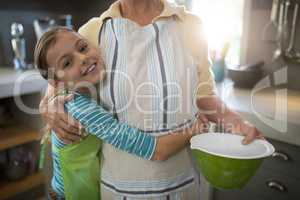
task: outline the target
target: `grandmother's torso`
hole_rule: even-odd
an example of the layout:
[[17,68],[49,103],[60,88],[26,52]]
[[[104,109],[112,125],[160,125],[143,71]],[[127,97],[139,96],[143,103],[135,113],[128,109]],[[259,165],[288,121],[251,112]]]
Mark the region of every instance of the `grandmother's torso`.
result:
[[[127,19],[117,18],[106,20],[99,35],[100,46],[106,63],[107,77],[100,89],[101,100],[105,107],[116,113],[119,120],[144,130],[154,135],[164,134],[162,131],[182,126],[194,118],[197,109],[193,102],[198,81],[196,62],[184,46],[182,35],[175,18],[171,17],[142,27]],[[131,184],[136,188],[140,183],[140,188],[153,190],[168,187],[183,181],[190,183],[194,176],[189,151],[185,149],[165,162],[157,162],[147,161],[116,149],[105,143],[103,150],[103,162],[102,179],[107,185],[111,185],[122,190],[129,190]],[[170,182],[158,183],[157,180],[167,180]]]
[[142,27],[127,19],[117,18],[118,19],[108,20],[103,26],[100,38],[100,44],[106,64],[108,75],[104,84],[100,88],[100,92],[102,101],[107,108],[117,113],[119,120],[128,122],[129,124],[153,133],[179,126],[193,118],[197,110],[193,102],[197,84],[197,67],[192,57],[183,45],[182,39],[175,20],[172,18]]

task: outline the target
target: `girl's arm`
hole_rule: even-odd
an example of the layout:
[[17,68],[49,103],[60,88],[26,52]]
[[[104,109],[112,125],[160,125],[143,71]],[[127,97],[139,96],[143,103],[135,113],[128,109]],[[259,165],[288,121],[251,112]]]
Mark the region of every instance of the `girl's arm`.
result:
[[201,115],[198,119],[192,126],[178,131],[174,131],[169,134],[163,136],[159,136],[157,139],[157,143],[156,147],[152,160],[158,160],[162,161],[166,160],[173,155],[177,153],[187,146],[190,142],[190,139],[196,134],[202,133],[208,129],[208,120],[203,116],[205,115]]
[[168,159],[168,158],[182,150],[182,149],[188,145],[190,140],[193,135],[192,134],[188,134],[177,132],[179,133],[177,133],[173,135],[173,133],[167,135],[161,136],[157,138],[157,143],[154,154],[153,155],[151,159],[151,160],[155,160],[164,161]]
[[[89,134],[92,134],[110,144],[122,150],[127,152],[149,160],[165,160],[170,156],[176,153],[187,145],[192,135],[191,132],[196,126],[182,130],[173,132],[177,134],[171,134],[157,138],[146,133],[136,128],[131,127],[125,123],[120,123],[109,113],[88,96],[76,94],[73,100],[66,103],[65,107],[68,113],[81,123]],[[200,130],[194,130],[195,132]]]

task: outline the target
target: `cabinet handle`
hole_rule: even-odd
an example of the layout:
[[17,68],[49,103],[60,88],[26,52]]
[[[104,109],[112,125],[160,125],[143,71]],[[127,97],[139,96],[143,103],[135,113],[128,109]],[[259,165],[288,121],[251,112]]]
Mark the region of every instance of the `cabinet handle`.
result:
[[275,180],[270,180],[272,181],[267,181],[266,183],[269,188],[282,192],[286,192],[287,190],[285,186],[280,182]]
[[273,158],[277,158],[281,159],[285,161],[289,161],[290,159],[288,155],[282,152],[279,152],[277,151],[273,153],[272,156]]

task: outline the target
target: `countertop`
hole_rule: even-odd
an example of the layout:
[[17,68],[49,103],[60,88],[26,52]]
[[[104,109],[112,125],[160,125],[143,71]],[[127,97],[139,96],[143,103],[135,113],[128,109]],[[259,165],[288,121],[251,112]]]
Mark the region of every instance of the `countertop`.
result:
[[23,71],[16,71],[11,67],[0,67],[0,98],[4,98],[8,97],[17,96],[30,93],[39,92],[46,88],[47,82],[40,75],[38,71],[34,69]]
[[217,84],[218,94],[228,106],[239,113],[245,118],[251,122],[260,130],[261,130],[266,137],[300,146],[300,91],[292,90],[284,88],[278,88],[270,87],[262,89],[235,88],[233,82],[229,80],[225,80],[224,82]]

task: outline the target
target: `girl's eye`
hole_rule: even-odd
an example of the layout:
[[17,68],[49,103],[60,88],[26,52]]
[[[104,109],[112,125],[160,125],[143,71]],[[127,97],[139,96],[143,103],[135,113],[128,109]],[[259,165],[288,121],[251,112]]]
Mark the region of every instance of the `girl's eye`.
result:
[[81,45],[79,50],[80,52],[84,52],[88,49],[88,45],[86,44],[82,44],[84,45]]
[[70,60],[65,60],[63,63],[63,68],[66,68],[70,66],[71,64]]

